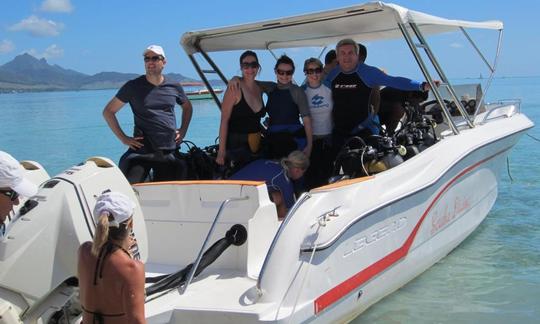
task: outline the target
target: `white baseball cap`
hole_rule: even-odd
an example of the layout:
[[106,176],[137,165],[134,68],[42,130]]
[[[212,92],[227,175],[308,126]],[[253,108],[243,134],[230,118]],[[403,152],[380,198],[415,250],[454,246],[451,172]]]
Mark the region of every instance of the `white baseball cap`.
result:
[[101,195],[97,198],[96,204],[94,208],[94,218],[97,224],[100,217],[104,212],[108,212],[114,219],[114,221],[109,221],[109,227],[118,227],[120,223],[122,223],[129,219],[133,215],[135,204],[125,195],[119,192],[108,192]]
[[143,55],[143,56],[150,52],[150,51],[162,56],[164,58],[166,58],[164,51],[162,47],[158,45],[150,45],[144,50]]
[[0,151],[0,188],[9,188],[15,191],[20,195],[27,197],[31,197],[37,193],[38,187],[24,176],[24,169],[16,159],[9,154],[3,151]]

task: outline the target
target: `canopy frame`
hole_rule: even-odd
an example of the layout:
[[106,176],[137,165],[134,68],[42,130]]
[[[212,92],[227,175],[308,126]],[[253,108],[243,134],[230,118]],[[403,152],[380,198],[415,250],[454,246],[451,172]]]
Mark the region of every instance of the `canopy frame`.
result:
[[[235,26],[186,33],[182,36],[181,43],[197,72],[210,92],[219,109],[221,109],[221,103],[209,81],[206,75],[210,73],[216,73],[224,83],[229,84],[227,79],[207,52],[247,49],[266,49],[275,57],[273,49],[289,47],[296,47],[317,46],[323,48],[321,56],[325,48],[337,39],[353,37],[353,39],[374,39],[381,34],[385,38],[398,38],[397,31],[404,38],[441,109],[450,128],[454,134],[459,134],[459,129],[453,120],[436,84],[417,48],[422,48],[425,52],[441,81],[440,86],[446,87],[460,114],[469,128],[474,128],[474,120],[493,78],[500,52],[502,37],[502,23],[497,21],[479,22],[473,22],[445,19],[410,10],[396,5],[377,2],[347,8]],[[422,26],[428,29],[427,34],[447,32],[460,30],[487,66],[490,72],[490,76],[486,88],[477,104],[472,119],[467,113],[453,88],[430,48],[423,34],[420,30]],[[393,21],[385,21],[373,31],[352,33],[347,29],[336,29],[335,34],[327,33],[318,37],[306,37],[299,39],[292,35],[285,33],[289,29],[301,28],[307,32],[312,24],[335,21],[340,24],[352,17],[359,17],[369,14],[380,14],[385,18]],[[466,31],[465,27],[489,29],[497,29],[499,33],[496,53],[493,65],[489,62]],[[242,36],[255,34],[261,32],[266,33],[270,31],[275,31],[276,35],[275,39],[265,40],[256,39],[254,46],[249,47],[223,42],[233,36],[244,42]],[[198,52],[202,57],[213,69],[203,70],[195,57]],[[412,34],[419,42],[414,42]]]

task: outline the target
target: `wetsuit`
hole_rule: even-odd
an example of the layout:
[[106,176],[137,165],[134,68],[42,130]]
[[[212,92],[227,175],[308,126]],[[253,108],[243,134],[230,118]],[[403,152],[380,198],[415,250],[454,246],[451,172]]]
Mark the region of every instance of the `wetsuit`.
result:
[[[269,125],[268,130],[271,149],[270,157],[275,158],[279,158],[285,156],[295,149],[302,150],[307,145],[305,130],[299,118],[302,117],[311,116],[304,91],[299,87],[291,83],[284,85],[274,83],[274,87],[270,89],[262,88],[268,95],[268,99],[266,107],[269,117]],[[287,135],[291,140],[287,141]],[[278,134],[275,136],[271,135]]]
[[[95,287],[98,283],[98,279],[101,279],[103,276],[103,268],[106,257],[118,249],[120,249],[125,253],[131,258],[131,254],[126,250],[122,247],[116,244],[108,242],[102,248],[98,256],[94,273],[94,279],[93,283]],[[92,324],[105,324],[104,317],[117,317],[124,316],[126,313],[105,314],[100,312],[93,311],[86,309],[81,303],[81,308],[86,312],[93,315]]]
[[310,157],[310,165],[304,176],[306,189],[317,187],[328,183],[328,179],[330,176],[333,158],[332,157],[331,135],[333,126],[332,117],[333,102],[332,97],[332,90],[325,85],[321,84],[315,88],[310,87],[306,82],[302,87],[306,95],[310,110],[313,132],[313,145]]
[[333,131],[334,136],[341,140],[341,145],[344,139],[363,130],[367,131],[367,133],[378,134],[379,125],[377,116],[373,114],[369,106],[370,100],[371,88],[377,86],[388,86],[403,90],[420,90],[422,86],[420,82],[401,77],[394,77],[386,74],[377,68],[367,65],[364,63],[359,63],[356,69],[350,72],[342,72],[339,66],[332,70],[326,78],[324,82],[332,91],[332,97],[334,102],[333,113],[334,128]]

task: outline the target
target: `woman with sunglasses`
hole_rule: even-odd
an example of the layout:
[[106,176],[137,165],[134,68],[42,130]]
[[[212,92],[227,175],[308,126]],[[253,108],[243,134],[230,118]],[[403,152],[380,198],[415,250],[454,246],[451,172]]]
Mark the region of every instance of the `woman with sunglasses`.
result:
[[133,236],[133,214],[135,206],[131,199],[119,192],[107,192],[97,198],[93,213],[96,224],[96,229],[93,241],[84,243],[79,247],[78,262],[78,275],[80,291],[80,301],[83,312],[83,323],[146,323],[144,310],[145,296],[145,277],[144,266],[131,251],[136,243]]
[[18,161],[6,152],[0,151],[0,231],[0,236],[2,236],[3,232],[4,221],[15,206],[19,204],[19,195],[30,197],[36,194],[37,190],[37,186],[28,180],[24,175],[24,170]]
[[226,160],[233,162],[235,170],[251,161],[259,150],[262,127],[259,120],[266,114],[264,107],[261,90],[255,79],[259,71],[260,67],[256,53],[248,50],[243,53],[240,57],[240,66],[242,73],[242,77],[238,79],[238,85],[228,87],[224,95],[221,112],[221,117],[219,135],[219,147],[216,162],[220,165],[224,165]]
[[[267,91],[268,99],[266,107],[269,117],[268,133],[270,148],[273,153],[273,158],[279,158],[286,155],[291,151],[297,149],[302,150],[309,157],[311,153],[312,145],[312,124],[309,109],[304,91],[299,87],[292,83],[292,78],[295,68],[294,63],[291,58],[286,55],[282,55],[277,61],[274,70],[278,81],[272,89],[262,89]],[[287,137],[283,135],[293,136],[296,147],[288,147],[285,143]],[[300,124],[299,117],[303,120]]]
[[303,70],[306,76],[306,82],[302,87],[306,95],[310,111],[313,130],[313,147],[310,158],[311,164],[305,175],[305,184],[307,189],[309,189],[326,184],[330,175],[332,162],[331,135],[333,126],[332,117],[332,111],[333,105],[331,89],[322,83],[323,72],[323,64],[319,59],[311,57],[305,61]]

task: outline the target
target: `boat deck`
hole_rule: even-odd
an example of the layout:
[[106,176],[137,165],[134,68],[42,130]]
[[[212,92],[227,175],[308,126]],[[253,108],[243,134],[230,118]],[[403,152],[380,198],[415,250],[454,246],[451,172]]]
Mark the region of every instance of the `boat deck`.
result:
[[[256,297],[255,285],[257,280],[246,277],[245,273],[232,270],[221,270],[217,269],[204,272],[189,285],[187,290],[183,295],[179,294],[179,289],[175,289],[158,297],[152,296],[146,306],[146,315],[150,322],[159,321],[178,323],[252,323],[259,320],[260,315],[271,309],[271,305],[262,303],[255,303]],[[156,276],[171,272],[161,270],[177,271],[169,266],[162,266],[148,263],[147,270],[154,271],[160,269],[160,272],[148,272],[147,276]]]

